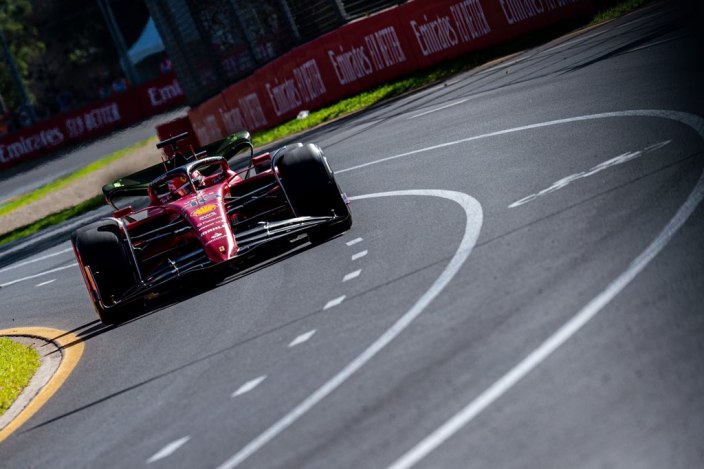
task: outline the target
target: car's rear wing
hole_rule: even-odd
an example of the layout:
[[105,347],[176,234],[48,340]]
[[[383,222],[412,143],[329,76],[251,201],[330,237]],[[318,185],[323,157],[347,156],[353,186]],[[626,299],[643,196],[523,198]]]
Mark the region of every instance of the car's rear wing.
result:
[[[103,186],[102,191],[107,203],[116,209],[122,208],[115,205],[115,199],[123,197],[148,197],[148,185],[155,179],[177,166],[190,161],[206,155],[213,156],[221,156],[230,161],[237,155],[248,149],[251,157],[253,153],[253,147],[249,131],[242,131],[233,134],[221,140],[209,144],[200,149],[197,153],[193,153],[182,162],[174,159],[159,163],[119,179]],[[178,151],[177,142],[189,136],[185,132],[157,143],[159,149],[169,146],[175,147]]]

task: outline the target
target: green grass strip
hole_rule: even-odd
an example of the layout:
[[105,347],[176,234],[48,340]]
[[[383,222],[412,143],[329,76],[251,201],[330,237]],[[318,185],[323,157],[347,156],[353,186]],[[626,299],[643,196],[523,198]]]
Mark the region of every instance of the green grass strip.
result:
[[40,365],[40,356],[32,347],[21,344],[6,337],[0,337],[0,415],[5,413],[28,384]]
[[105,205],[105,200],[102,195],[98,195],[90,199],[82,202],[77,205],[50,215],[36,222],[16,229],[10,232],[0,235],[0,245],[31,235],[44,228],[58,224],[97,208]]
[[150,137],[137,143],[125,148],[116,151],[100,159],[95,161],[76,171],[49,183],[33,191],[18,196],[0,206],[0,216],[4,215],[18,208],[39,200],[60,188],[96,171],[146,145],[156,143],[157,137]]
[[622,16],[638,9],[650,3],[654,3],[654,0],[625,0],[603,10],[596,14],[591,22],[592,25],[611,20]]
[[474,65],[476,60],[466,58],[459,61],[443,65],[430,71],[419,72],[398,81],[380,86],[370,91],[363,92],[358,95],[344,99],[332,105],[312,112],[304,119],[296,119],[285,123],[271,129],[254,134],[252,138],[257,147],[286,137],[293,134],[306,130],[344,115],[365,109],[380,102],[426,85],[453,74],[460,70]]

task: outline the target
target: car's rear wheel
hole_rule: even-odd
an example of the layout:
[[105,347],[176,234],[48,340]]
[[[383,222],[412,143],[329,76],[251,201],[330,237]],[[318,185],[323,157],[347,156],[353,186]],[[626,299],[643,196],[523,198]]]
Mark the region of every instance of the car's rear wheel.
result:
[[[126,318],[129,312],[136,313],[134,304],[114,305],[135,283],[134,270],[130,262],[125,244],[116,225],[108,222],[98,222],[82,228],[75,232],[72,237],[72,241],[80,258],[83,268],[89,267],[104,306],[91,295],[91,299],[100,320],[107,324],[115,324]],[[92,290],[87,274],[83,272],[88,289]]]
[[329,216],[334,214],[337,218],[332,222],[315,228],[308,233],[311,242],[317,244],[349,229],[352,224],[352,217],[348,206],[329,166],[320,148],[312,143],[288,149],[275,161],[282,178],[282,184],[295,211],[298,216]]

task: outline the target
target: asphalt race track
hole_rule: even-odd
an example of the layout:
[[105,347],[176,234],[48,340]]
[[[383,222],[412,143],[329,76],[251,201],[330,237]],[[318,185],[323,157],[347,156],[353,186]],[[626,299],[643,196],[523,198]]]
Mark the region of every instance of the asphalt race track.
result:
[[701,37],[683,26],[681,10],[659,4],[619,20],[551,43],[315,131],[305,138],[321,144],[351,202],[355,224],[349,232],[318,247],[302,246],[260,268],[210,289],[182,288],[157,301],[148,313],[111,329],[97,323],[67,241],[0,268],[0,328],[42,326],[77,332],[86,344],[82,360],[52,400],[0,446],[0,467],[409,468],[704,467],[704,205],[704,106]]

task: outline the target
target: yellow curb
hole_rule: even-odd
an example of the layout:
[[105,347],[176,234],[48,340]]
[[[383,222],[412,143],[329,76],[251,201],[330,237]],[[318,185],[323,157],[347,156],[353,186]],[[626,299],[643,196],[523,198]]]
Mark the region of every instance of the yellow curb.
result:
[[66,380],[78,363],[83,353],[84,345],[82,339],[72,333],[56,329],[36,327],[17,328],[0,330],[0,336],[26,336],[37,337],[55,343],[61,350],[62,356],[61,361],[56,371],[47,383],[23,410],[6,426],[0,432],[0,443],[7,438],[38,411],[54,394]]

